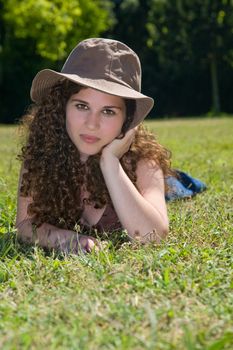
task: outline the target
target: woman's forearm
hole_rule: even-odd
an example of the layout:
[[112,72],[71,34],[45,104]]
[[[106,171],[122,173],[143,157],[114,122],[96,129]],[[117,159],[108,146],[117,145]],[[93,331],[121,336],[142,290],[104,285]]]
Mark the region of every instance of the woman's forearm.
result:
[[158,241],[168,233],[168,222],[155,207],[150,204],[138,191],[124,171],[118,159],[108,154],[102,157],[101,162],[101,169],[113,203],[114,207],[123,226],[128,232],[129,236],[133,238],[139,238],[143,243],[151,240],[156,240]]
[[26,243],[33,244],[37,244],[44,248],[53,249],[61,251],[72,250],[77,243],[77,233],[73,232],[73,231],[61,229],[47,223],[42,224],[40,227],[36,228],[32,223],[31,219],[27,219],[16,225],[18,238],[22,241]]

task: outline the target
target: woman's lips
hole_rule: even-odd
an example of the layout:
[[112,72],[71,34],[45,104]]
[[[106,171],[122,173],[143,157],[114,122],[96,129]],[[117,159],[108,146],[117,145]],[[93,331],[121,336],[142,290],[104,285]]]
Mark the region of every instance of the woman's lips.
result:
[[85,143],[86,143],[92,144],[97,142],[101,139],[100,138],[90,135],[85,134],[81,134],[80,137]]

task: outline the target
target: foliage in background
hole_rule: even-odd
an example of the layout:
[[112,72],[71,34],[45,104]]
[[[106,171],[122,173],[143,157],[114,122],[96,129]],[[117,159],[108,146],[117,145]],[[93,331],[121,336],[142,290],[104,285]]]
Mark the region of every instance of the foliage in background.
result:
[[11,0],[7,0],[4,5],[5,11],[4,18],[9,25],[11,25],[13,31],[16,38],[30,38],[34,40],[37,52],[40,56],[55,61],[59,61],[65,59],[68,52],[80,41],[90,36],[97,36],[108,29],[113,22],[113,17],[110,16],[111,7],[109,1],[101,0],[52,0],[29,0],[25,1]]
[[219,83],[218,74],[218,63],[229,64],[233,69],[233,48],[232,44],[233,38],[233,11],[232,0],[197,0],[193,1],[187,0],[178,0],[174,3],[173,1],[153,0],[150,7],[147,26],[149,33],[148,45],[159,55],[160,62],[170,68],[173,73],[179,63],[198,65],[210,72],[211,78],[212,100],[212,109],[214,113],[218,114],[220,110]]
[[233,0],[97,0],[73,0],[69,1],[61,0],[52,1],[48,0],[20,0],[0,0],[0,83],[2,99],[2,108],[0,112],[0,121],[11,122],[21,115],[29,102],[29,92],[31,81],[38,70],[48,67],[59,71],[70,50],[78,41],[88,37],[99,36],[110,37],[125,42],[137,52],[142,62],[143,74],[143,92],[155,98],[155,110],[157,115],[164,116],[179,116],[221,112],[231,113],[233,109],[233,89],[232,85],[233,75],[233,53],[232,49],[233,35]]
[[[41,69],[49,67],[53,69],[60,69],[65,58],[68,53],[79,41],[92,36],[99,36],[102,32],[107,30],[114,22],[111,7],[111,2],[106,0],[58,0],[54,1],[48,0],[30,0],[26,1],[10,0],[0,0],[1,15],[0,62],[0,83],[4,101],[0,113],[0,121],[12,121],[20,116],[29,102],[29,93],[31,82],[36,72]],[[12,105],[12,96],[15,102]]]
[[217,113],[221,110],[228,112],[233,110],[232,96],[233,92],[232,86],[233,72],[233,51],[232,47],[233,37],[233,0],[196,0],[192,1],[186,0],[124,0],[116,2],[115,12],[119,25],[115,26],[111,32],[112,36],[124,41],[134,48],[140,55],[144,72],[144,82],[143,86],[147,93],[155,97],[157,115],[180,115],[201,114],[209,112]]

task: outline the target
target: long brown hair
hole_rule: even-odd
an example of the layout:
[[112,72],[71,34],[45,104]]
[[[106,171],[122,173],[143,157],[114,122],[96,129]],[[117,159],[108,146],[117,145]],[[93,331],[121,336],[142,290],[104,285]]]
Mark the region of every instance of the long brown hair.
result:
[[[33,222],[38,226],[45,222],[55,225],[62,228],[73,229],[81,217],[84,207],[82,196],[84,190],[90,194],[86,201],[93,204],[97,209],[112,203],[99,165],[100,153],[89,157],[86,163],[82,163],[77,149],[68,136],[66,129],[66,121],[65,110],[68,99],[82,88],[75,83],[65,80],[52,88],[42,102],[37,105],[33,105],[22,119],[22,125],[27,129],[27,139],[18,157],[23,163],[25,171],[22,180],[20,191],[21,196],[32,197],[32,202],[28,207],[28,215],[33,216]],[[160,166],[165,176],[170,172],[170,153],[157,142],[154,135],[147,131],[142,125],[137,129],[134,141],[130,149],[121,159],[121,163],[132,182],[136,185],[136,172],[138,160],[147,159]],[[134,100],[125,100],[126,106],[126,120],[122,128],[122,135],[126,132],[131,124],[136,106]]]

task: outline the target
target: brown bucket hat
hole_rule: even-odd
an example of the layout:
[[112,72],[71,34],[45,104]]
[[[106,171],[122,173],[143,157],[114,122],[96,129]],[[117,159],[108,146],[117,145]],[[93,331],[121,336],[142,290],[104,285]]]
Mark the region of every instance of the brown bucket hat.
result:
[[49,69],[45,69],[37,73],[32,83],[31,92],[31,99],[39,104],[47,93],[49,89],[59,81],[66,79],[81,85],[92,88],[110,94],[129,99],[134,99],[136,103],[136,109],[131,128],[139,124],[146,116],[152,108],[154,103],[153,99],[141,93],[141,68],[140,61],[136,53],[125,44],[116,40],[100,38],[90,38],[79,43],[72,51],[68,57],[61,71],[57,72]]

